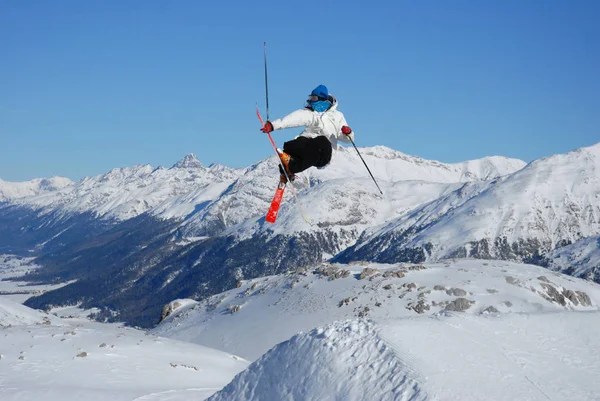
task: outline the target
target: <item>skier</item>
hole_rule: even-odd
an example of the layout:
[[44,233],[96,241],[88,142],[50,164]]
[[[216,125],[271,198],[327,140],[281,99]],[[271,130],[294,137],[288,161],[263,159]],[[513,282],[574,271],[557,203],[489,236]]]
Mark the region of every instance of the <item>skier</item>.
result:
[[[325,166],[331,161],[332,149],[337,149],[338,139],[350,144],[354,139],[354,134],[348,125],[342,112],[337,110],[337,99],[329,93],[326,85],[319,85],[310,94],[304,108],[293,112],[285,117],[272,121],[266,121],[261,131],[268,134],[274,130],[305,126],[305,130],[297,138],[284,143],[283,151],[277,149],[282,163],[285,168],[289,178],[293,181],[296,173],[303,171],[312,166],[320,168]],[[286,183],[287,179],[280,165],[280,182]]]

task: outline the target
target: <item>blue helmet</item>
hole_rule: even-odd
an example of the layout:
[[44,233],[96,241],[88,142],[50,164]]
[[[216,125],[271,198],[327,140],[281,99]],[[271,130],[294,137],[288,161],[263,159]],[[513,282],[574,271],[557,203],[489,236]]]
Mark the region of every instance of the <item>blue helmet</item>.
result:
[[329,94],[328,92],[328,88],[324,85],[319,85],[311,92],[311,96],[317,96],[324,99],[327,99]]
[[308,107],[315,111],[319,112],[323,112],[328,110],[332,105],[329,95],[327,87],[324,85],[319,85],[312,91],[308,98]]

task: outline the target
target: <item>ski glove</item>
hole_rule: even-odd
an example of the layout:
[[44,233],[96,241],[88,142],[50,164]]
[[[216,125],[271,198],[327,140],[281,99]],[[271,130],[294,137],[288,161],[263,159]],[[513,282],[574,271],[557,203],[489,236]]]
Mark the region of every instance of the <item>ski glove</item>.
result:
[[341,130],[343,134],[347,136],[351,134],[352,132],[351,128],[348,126],[342,126]]
[[269,121],[267,121],[264,126],[265,127],[261,128],[261,131],[265,133],[269,133],[273,131],[274,129],[272,123]]

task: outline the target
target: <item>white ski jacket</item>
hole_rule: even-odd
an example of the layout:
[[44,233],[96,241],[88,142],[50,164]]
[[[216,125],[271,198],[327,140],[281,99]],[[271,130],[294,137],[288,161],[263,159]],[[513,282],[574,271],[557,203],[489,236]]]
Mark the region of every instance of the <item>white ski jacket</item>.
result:
[[[338,103],[336,98],[332,96],[333,100],[332,106],[326,112],[317,112],[310,109],[302,109],[295,111],[284,117],[271,122],[273,126],[274,130],[304,126],[307,128],[299,135],[304,137],[313,138],[319,136],[326,136],[331,143],[333,151],[338,149],[338,139],[346,143],[352,143],[341,131],[342,126],[348,125],[342,112],[337,110]],[[350,135],[354,141],[354,131]]]

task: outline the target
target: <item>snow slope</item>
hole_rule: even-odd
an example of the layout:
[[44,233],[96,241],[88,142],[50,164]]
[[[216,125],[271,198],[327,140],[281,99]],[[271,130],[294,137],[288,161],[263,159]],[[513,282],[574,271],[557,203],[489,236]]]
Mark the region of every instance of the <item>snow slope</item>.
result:
[[395,355],[394,351],[378,334],[374,324],[361,320],[338,322],[324,328],[315,329],[308,333],[296,335],[289,340],[276,346],[234,379],[232,383],[209,399],[210,401],[281,400],[366,400],[428,400],[427,395],[423,393],[419,384],[413,377],[410,366],[405,364]]
[[61,319],[34,311],[0,297],[0,322],[11,323],[11,327],[0,327],[0,399],[7,401],[43,400],[47,401],[90,400],[154,400],[203,400],[221,388],[247,366],[247,362],[234,356],[200,346],[147,335],[138,330],[74,319]]
[[306,331],[335,321],[365,317],[380,323],[390,319],[428,315],[449,309],[465,309],[466,314],[509,313],[542,313],[568,310],[597,311],[600,305],[600,285],[552,272],[537,266],[500,261],[459,260],[425,265],[399,264],[393,265],[377,264],[325,265],[288,274],[244,281],[240,287],[211,297],[200,302],[190,302],[173,312],[151,333],[204,345],[255,360],[276,344],[288,339],[299,331]]
[[505,401],[524,400],[533,401],[562,400],[595,401],[600,393],[597,377],[600,372],[600,338],[596,334],[600,326],[599,313],[563,312],[544,314],[516,314],[489,316],[460,315],[447,312],[429,317],[395,319],[378,324],[360,319],[338,322],[298,335],[274,347],[209,400],[213,401],[230,400],[242,401],[279,399],[360,400],[407,400],[474,401],[484,400]]
[[70,179],[62,177],[53,177],[49,178],[39,178],[24,182],[7,182],[0,179],[0,202],[33,196],[48,192],[56,191],[69,186],[73,184],[73,183]]
[[[457,256],[470,256],[494,258],[517,258],[511,252],[526,254],[539,250],[541,255],[564,242],[574,242],[582,238],[600,233],[600,144],[563,154],[555,155],[535,161],[511,175],[486,183],[468,183],[451,195],[438,199],[412,212],[371,230],[357,248],[368,246],[370,255],[381,254],[390,245],[407,248],[421,247],[428,243],[433,244],[433,249],[427,256],[432,259]],[[474,244],[483,240],[486,244]]]
[[600,286],[534,266],[501,261],[451,260],[441,263],[419,265],[407,264],[386,265],[382,264],[324,265],[283,275],[245,281],[237,288],[198,303],[188,302],[168,316],[153,332],[158,334],[238,353],[255,362],[210,400],[320,399],[325,400],[513,400],[598,400],[600,385],[594,378],[600,373],[600,339],[596,334],[600,326]]

